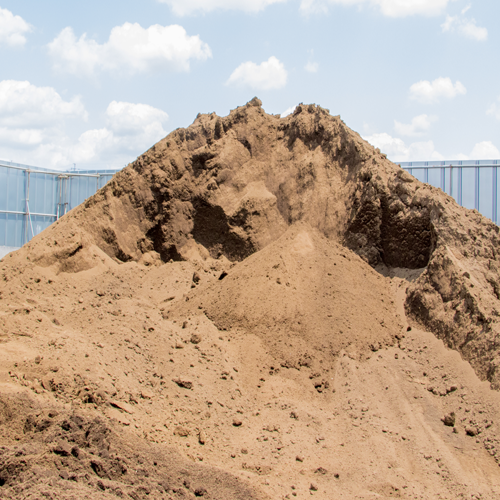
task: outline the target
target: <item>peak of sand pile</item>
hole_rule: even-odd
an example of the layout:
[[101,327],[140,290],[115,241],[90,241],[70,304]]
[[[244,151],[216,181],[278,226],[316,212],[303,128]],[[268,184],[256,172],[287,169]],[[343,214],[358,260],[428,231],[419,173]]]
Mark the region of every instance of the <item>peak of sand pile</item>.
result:
[[495,420],[500,409],[500,383],[498,227],[475,211],[466,210],[441,191],[417,181],[320,106],[300,104],[287,118],[266,114],[257,98],[224,117],[200,114],[189,128],[175,130],[113,178],[105,187],[19,250],[1,261],[0,316],[0,497],[10,498],[250,498],[389,498],[497,498],[500,493],[500,442]]
[[206,260],[226,258],[233,262],[242,260],[278,239],[294,222],[303,222],[356,253],[369,264],[383,271],[389,268],[426,269],[408,291],[407,311],[411,318],[430,329],[472,363],[478,375],[500,389],[499,353],[497,345],[500,289],[497,255],[499,239],[498,227],[475,211],[467,211],[441,191],[418,181],[390,161],[345,125],[339,117],[318,106],[301,104],[285,119],[265,113],[258,98],[224,116],[219,118],[215,113],[199,115],[190,127],[174,131],[121,172],[103,189],[29,244],[22,252],[33,264],[55,267],[57,272],[78,272],[112,260],[119,262],[138,261],[146,265],[179,260]]

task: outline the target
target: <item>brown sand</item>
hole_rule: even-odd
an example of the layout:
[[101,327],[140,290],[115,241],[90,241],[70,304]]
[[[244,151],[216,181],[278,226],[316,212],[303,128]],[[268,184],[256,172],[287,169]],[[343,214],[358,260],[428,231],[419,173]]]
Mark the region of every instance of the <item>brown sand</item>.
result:
[[104,188],[20,250],[0,261],[0,498],[206,498],[219,499],[310,498],[500,498],[497,416],[500,409],[499,345],[498,227],[477,213],[463,209],[441,191],[416,181],[322,108],[302,105],[287,119],[265,114],[257,98],[223,118],[201,114],[190,128],[176,130],[133,163]]

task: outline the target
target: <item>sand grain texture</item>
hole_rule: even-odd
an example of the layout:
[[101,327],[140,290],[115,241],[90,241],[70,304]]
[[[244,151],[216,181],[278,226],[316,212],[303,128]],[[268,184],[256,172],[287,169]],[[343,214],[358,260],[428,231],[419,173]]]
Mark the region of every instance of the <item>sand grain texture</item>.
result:
[[498,227],[475,211],[466,210],[441,191],[414,179],[327,111],[315,105],[299,105],[288,118],[265,114],[258,98],[222,117],[200,114],[190,127],[174,131],[121,172],[105,187],[0,264],[0,498],[210,498],[215,499],[320,498],[495,499],[500,497],[498,421],[500,406]]

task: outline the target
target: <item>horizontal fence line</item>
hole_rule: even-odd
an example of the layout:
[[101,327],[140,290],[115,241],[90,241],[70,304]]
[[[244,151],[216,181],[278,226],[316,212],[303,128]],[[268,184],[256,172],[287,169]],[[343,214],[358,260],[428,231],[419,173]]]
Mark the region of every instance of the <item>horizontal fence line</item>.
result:
[[40,170],[27,167],[20,167],[9,165],[5,165],[0,162],[0,167],[9,168],[35,174],[54,175],[61,178],[76,177],[89,177],[98,178],[106,176],[110,176],[114,175],[115,171],[108,173],[102,173],[88,174],[68,172],[46,171]]
[[39,216],[57,218],[57,214],[48,214],[42,213],[28,212],[14,211],[0,210],[0,213],[11,214],[23,215],[30,216],[28,215],[35,216]]
[[492,168],[496,168],[500,167],[500,164],[492,164],[470,165],[450,165],[438,166],[434,165],[430,166],[404,166],[401,164],[401,168],[408,171],[416,169],[436,170],[447,169],[471,169]]

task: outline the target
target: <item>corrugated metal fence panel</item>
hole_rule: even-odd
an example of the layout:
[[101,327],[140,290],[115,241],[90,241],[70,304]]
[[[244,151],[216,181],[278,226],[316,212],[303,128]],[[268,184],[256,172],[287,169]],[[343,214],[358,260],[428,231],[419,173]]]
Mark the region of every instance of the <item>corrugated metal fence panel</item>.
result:
[[0,246],[14,246],[18,247],[22,245],[25,238],[26,228],[24,221],[24,215],[26,202],[25,185],[25,179],[22,171],[11,169],[0,169]]
[[39,214],[56,214],[56,210],[58,201],[58,176],[50,174],[32,172],[29,173],[29,212]]
[[447,162],[443,161],[435,162],[404,162],[399,165],[419,180],[440,188],[455,199],[461,205],[470,209],[475,209],[496,223],[499,219],[498,194],[500,186],[498,172],[500,165],[500,160],[470,160],[464,161]]
[[0,176],[0,186],[2,186],[2,194],[0,197],[0,210],[12,212],[25,212],[25,178],[22,171],[10,169],[1,169]]
[[52,224],[55,220],[80,204],[106,184],[118,170],[62,171],[43,170],[39,168],[8,162],[0,161],[0,247],[20,247],[36,235]]
[[24,242],[26,229],[24,215],[16,214],[0,213],[0,246],[15,247],[21,247]]

